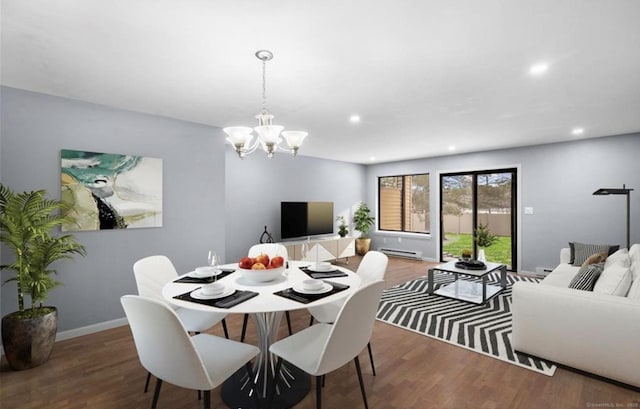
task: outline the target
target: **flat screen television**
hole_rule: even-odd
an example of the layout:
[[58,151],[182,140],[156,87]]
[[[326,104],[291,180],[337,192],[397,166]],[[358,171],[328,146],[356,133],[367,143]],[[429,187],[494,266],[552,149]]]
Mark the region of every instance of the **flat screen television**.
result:
[[307,236],[327,234],[332,234],[334,230],[333,213],[333,202],[281,202],[281,239],[297,238]]

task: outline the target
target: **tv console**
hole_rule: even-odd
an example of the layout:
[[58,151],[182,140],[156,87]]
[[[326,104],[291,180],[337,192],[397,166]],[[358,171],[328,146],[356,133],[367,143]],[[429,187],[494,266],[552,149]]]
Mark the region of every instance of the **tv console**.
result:
[[312,238],[309,240],[310,248],[306,258],[302,258],[301,250],[302,246],[307,240],[292,241],[280,242],[287,248],[289,260],[298,260],[315,262],[316,261],[325,261],[336,260],[345,257],[348,264],[348,258],[355,255],[355,237],[324,237],[322,238]]

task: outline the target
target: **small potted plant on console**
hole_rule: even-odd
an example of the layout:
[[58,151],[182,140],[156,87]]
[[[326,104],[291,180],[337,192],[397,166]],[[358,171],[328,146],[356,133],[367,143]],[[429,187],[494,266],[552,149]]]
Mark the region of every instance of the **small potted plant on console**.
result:
[[344,216],[337,216],[336,220],[338,223],[338,232],[339,236],[345,238],[348,234],[348,229],[345,221]]

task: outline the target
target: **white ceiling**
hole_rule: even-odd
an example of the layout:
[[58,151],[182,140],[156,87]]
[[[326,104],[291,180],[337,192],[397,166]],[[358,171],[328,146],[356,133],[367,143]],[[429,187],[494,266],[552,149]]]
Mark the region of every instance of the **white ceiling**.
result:
[[[310,132],[299,154],[358,163],[371,163],[571,140],[573,127],[582,127],[586,138],[640,131],[640,1],[636,0],[375,0],[271,1],[241,0],[2,0],[1,79],[3,85],[216,126],[253,125],[261,104],[261,63],[253,56],[256,49],[269,49],[276,55],[267,65],[268,107],[286,129],[301,129]],[[528,74],[529,66],[540,61],[550,64],[546,75],[535,77]],[[355,126],[347,119],[356,112],[363,120]]]

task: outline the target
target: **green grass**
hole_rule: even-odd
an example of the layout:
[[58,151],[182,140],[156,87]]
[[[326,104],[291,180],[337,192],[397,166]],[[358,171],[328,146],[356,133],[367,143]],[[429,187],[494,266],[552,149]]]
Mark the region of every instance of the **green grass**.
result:
[[[499,263],[511,266],[511,237],[498,236],[498,239],[492,246],[485,248],[485,254],[487,261]],[[445,254],[449,254],[455,257],[460,257],[461,251],[464,249],[473,249],[472,234],[463,234],[445,233],[446,241],[444,242],[443,251]]]

